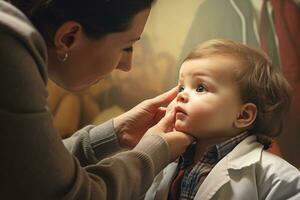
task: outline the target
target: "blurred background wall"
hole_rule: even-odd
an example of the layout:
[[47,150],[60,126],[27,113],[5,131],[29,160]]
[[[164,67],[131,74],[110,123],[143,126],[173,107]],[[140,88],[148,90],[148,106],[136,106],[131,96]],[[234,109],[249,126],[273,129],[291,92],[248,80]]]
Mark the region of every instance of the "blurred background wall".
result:
[[279,147],[275,152],[300,168],[300,61],[300,0],[268,0],[265,5],[262,0],[158,0],[151,13],[141,40],[137,42],[134,48],[133,66],[130,73],[114,72],[109,76],[96,85],[85,91],[78,93],[70,93],[60,88],[50,81],[48,86],[49,92],[49,104],[54,116],[54,123],[63,138],[69,137],[77,130],[88,124],[98,124],[124,112],[145,99],[153,97],[173,87],[177,84],[178,71],[183,58],[198,44],[206,40],[216,38],[225,38],[235,40],[258,48],[262,48],[268,53],[276,67],[280,68],[294,89],[294,99],[291,111],[285,120],[284,132],[276,141]]

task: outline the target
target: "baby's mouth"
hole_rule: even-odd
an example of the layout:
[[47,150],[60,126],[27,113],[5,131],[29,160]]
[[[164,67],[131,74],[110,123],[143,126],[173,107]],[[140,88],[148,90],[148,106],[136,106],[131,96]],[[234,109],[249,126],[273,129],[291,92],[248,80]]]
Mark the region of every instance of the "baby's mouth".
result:
[[180,107],[175,107],[175,116],[176,120],[183,120],[187,115],[187,114],[184,109],[183,109]]
[[187,115],[187,114],[184,109],[179,106],[176,106],[175,109],[176,114],[179,113],[186,115]]

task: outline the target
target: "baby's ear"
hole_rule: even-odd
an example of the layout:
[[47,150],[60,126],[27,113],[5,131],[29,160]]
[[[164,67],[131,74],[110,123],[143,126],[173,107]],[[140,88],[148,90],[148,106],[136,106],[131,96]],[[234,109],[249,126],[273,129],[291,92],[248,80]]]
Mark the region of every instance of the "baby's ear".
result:
[[255,104],[251,103],[247,103],[242,106],[240,113],[238,113],[237,117],[234,123],[235,127],[240,129],[245,128],[251,126],[254,121],[255,121],[257,114],[257,108]]

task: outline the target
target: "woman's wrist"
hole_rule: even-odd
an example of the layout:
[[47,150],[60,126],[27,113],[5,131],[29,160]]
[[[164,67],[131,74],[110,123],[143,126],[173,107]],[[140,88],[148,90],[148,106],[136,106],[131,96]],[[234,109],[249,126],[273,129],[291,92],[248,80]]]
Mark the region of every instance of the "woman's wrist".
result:
[[126,143],[126,137],[124,135],[124,130],[125,124],[123,119],[122,121],[122,117],[121,115],[119,116],[114,118],[113,120],[113,124],[114,130],[119,142],[120,147],[123,148],[128,148],[128,145]]

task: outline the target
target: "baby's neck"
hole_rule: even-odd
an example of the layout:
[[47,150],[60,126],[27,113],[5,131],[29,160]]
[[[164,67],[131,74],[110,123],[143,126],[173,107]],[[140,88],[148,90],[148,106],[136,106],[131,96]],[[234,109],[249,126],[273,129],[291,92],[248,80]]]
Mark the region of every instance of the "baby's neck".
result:
[[198,140],[198,141],[196,145],[196,149],[194,158],[194,162],[193,166],[195,164],[202,158],[204,154],[208,149],[210,147],[214,145],[219,144],[225,141],[231,137],[225,137],[223,138],[219,138],[203,140]]

